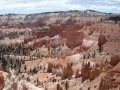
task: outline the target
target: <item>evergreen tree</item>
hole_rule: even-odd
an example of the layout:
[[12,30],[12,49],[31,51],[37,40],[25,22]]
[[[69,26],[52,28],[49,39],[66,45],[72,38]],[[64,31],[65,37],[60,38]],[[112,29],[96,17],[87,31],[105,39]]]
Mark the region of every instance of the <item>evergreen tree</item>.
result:
[[27,68],[25,64],[24,69],[26,73]]
[[68,90],[69,86],[69,84],[67,80],[65,83],[65,89]]

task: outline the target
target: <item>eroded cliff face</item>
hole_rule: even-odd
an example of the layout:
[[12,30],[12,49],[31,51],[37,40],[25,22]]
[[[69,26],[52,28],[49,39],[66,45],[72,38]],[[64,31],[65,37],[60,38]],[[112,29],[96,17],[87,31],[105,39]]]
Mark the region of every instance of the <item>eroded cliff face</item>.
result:
[[71,90],[119,90],[120,82],[119,77],[120,71],[119,73],[120,50],[119,45],[120,47],[120,27],[118,21],[116,25],[112,20],[105,19],[110,16],[109,14],[92,11],[78,11],[58,12],[38,14],[22,15],[11,14],[5,15],[1,15],[0,18],[0,65],[1,65],[0,69],[7,72],[9,74],[5,79],[3,74],[0,74],[0,90],[45,90],[43,89],[52,90],[57,90],[61,89],[66,90],[66,89]]
[[[27,15],[21,14],[11,14],[1,15],[0,18],[0,26],[15,27],[23,28],[28,27],[36,27],[45,26],[51,24],[57,24],[66,22],[64,23],[68,24],[71,24],[77,20],[79,21],[80,18],[83,22],[83,20],[85,21],[95,19],[92,21],[96,20],[94,21],[99,21],[99,18],[102,16],[108,15],[104,13],[102,13],[91,11],[69,11],[67,12],[57,12],[45,13],[39,14],[41,13],[35,14],[31,14]],[[70,19],[73,18],[75,17],[75,19],[73,20]]]
[[0,90],[2,90],[4,87],[4,82],[5,84],[4,78],[1,72],[0,75]]
[[36,87],[34,83],[30,82],[29,82],[19,75],[16,75],[14,70],[12,69],[13,70],[9,69],[11,71],[8,73],[1,71],[0,72],[0,90],[45,90],[41,87],[40,89],[40,87]]

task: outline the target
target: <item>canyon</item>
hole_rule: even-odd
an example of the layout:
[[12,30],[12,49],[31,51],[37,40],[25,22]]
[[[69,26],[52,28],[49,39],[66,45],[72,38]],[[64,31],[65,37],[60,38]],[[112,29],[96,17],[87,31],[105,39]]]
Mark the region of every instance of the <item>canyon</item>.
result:
[[120,43],[120,14],[99,12],[92,10],[81,11],[75,10],[65,11],[51,12],[31,14],[25,15],[27,14],[12,14],[0,15],[0,90],[119,90],[120,88],[120,47],[119,49]]

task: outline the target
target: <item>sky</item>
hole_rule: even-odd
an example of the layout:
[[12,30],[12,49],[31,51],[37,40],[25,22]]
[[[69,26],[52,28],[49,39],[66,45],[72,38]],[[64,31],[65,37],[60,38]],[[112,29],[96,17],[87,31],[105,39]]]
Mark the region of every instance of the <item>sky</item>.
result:
[[0,14],[16,13],[17,14],[26,14],[37,13],[48,12],[61,11],[78,10],[94,10],[103,12],[112,13],[120,13],[120,0],[0,0]]

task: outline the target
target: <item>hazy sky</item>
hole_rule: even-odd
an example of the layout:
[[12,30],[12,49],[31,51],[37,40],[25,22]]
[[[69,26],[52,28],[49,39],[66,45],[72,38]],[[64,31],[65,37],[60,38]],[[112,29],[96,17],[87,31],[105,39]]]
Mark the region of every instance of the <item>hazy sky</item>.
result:
[[105,12],[109,12],[120,13],[120,0],[0,0],[0,14],[15,13],[25,14],[32,13],[50,12],[55,11],[60,11],[77,10],[84,10],[88,9],[100,11]]

